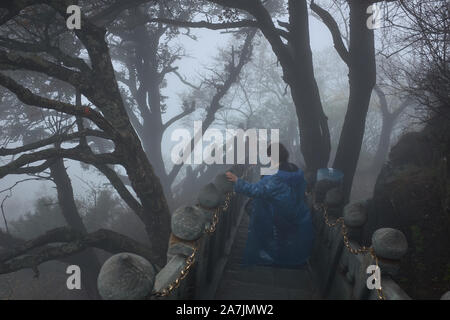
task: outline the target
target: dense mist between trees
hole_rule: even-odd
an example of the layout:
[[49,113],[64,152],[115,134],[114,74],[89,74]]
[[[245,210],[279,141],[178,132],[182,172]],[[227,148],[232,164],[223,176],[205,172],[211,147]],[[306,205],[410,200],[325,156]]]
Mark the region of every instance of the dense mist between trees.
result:
[[[135,250],[160,268],[166,263],[171,213],[182,205],[195,202],[199,189],[231,166],[224,164],[175,164],[171,155],[174,146],[173,131],[186,128],[193,136],[190,146],[194,146],[193,121],[202,121],[203,130],[250,129],[279,129],[279,139],[288,149],[291,162],[313,177],[319,168],[331,167],[343,171],[346,202],[369,200],[372,210],[367,235],[382,226],[397,227],[407,235],[410,250],[398,281],[414,299],[434,299],[450,288],[450,245],[446,230],[450,227],[449,132],[449,3],[444,0],[423,1],[323,0],[310,1],[258,0],[163,1],[155,0],[120,1],[116,0],[75,1],[47,0],[29,1],[8,0],[0,2],[0,299],[99,299],[96,279],[102,263],[114,253]],[[66,290],[66,266],[77,263],[86,270],[81,290]],[[223,140],[203,143],[204,149],[223,148]],[[71,4],[81,8],[80,16],[66,10]],[[63,249],[64,244],[74,244],[69,255]]]

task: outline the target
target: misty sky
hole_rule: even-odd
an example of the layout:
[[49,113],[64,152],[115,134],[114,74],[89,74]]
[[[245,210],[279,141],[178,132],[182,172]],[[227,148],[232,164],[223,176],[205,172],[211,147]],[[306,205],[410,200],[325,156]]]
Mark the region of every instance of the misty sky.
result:
[[[204,67],[212,63],[212,60],[217,54],[218,47],[223,47],[227,42],[228,35],[221,34],[220,31],[212,31],[211,30],[194,30],[190,32],[198,37],[197,42],[182,35],[176,41],[183,45],[188,56],[177,63],[180,73],[194,82],[200,77],[196,76],[200,73],[206,72]],[[7,220],[13,220],[28,211],[31,210],[36,199],[45,195],[49,195],[56,196],[56,191],[52,182],[40,182],[32,181],[21,184],[14,189],[12,197],[6,200],[4,208]],[[79,164],[73,161],[66,160],[65,163],[72,181],[76,198],[85,198],[88,188],[82,180],[98,183],[101,181],[97,175],[93,174],[93,170],[87,171],[81,170]],[[189,88],[180,82],[176,76],[170,75],[167,77],[168,85],[163,94],[168,96],[167,104],[168,108],[164,121],[180,112],[181,101],[179,95]],[[327,29],[319,22],[314,18],[310,16],[311,47],[313,51],[321,50],[332,45],[331,37]],[[16,181],[27,177],[26,176],[10,175],[0,180],[0,190],[9,187]],[[165,140],[169,141],[170,137],[170,133],[178,124],[174,124],[165,134]],[[5,192],[0,194],[0,202],[9,193]],[[0,227],[4,227],[3,217],[0,223]]]

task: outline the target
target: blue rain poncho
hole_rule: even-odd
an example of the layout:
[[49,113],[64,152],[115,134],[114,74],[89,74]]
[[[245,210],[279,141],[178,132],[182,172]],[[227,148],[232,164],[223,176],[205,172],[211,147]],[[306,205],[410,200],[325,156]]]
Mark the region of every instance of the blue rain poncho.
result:
[[292,268],[299,267],[305,264],[310,255],[314,238],[314,232],[309,209],[305,201],[305,192],[306,184],[302,170],[292,172],[280,170],[275,175],[265,176],[258,182],[253,184],[240,179],[235,182],[234,187],[235,192],[243,194],[253,199],[248,234],[243,263],[245,265],[267,265]]

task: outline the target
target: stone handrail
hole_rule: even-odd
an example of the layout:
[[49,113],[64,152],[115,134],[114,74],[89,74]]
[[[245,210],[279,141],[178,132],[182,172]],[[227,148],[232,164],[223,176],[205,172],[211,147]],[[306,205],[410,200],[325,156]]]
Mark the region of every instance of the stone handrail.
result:
[[[171,217],[171,231],[166,265],[158,272],[151,263],[144,258],[131,253],[120,253],[109,258],[103,265],[98,278],[98,288],[102,299],[212,299],[220,279],[233,243],[234,237],[243,213],[244,197],[233,193],[232,184],[225,178],[225,172],[217,175],[214,182],[208,184],[201,189],[195,203],[183,206],[174,211]],[[230,170],[239,176],[251,181],[254,169],[244,165],[234,165]]]
[[[372,236],[372,248],[364,248],[361,253],[354,253],[359,249],[364,247],[360,245],[362,229],[367,220],[366,202],[362,201],[342,206],[343,198],[339,188],[333,187],[331,183],[316,184],[314,192],[308,199],[312,212],[313,222],[316,229],[316,238],[315,245],[311,259],[311,263],[319,289],[323,298],[328,299],[348,299],[365,300],[370,299],[402,300],[411,298],[391,279],[398,273],[400,259],[406,254],[408,247],[405,236],[398,230],[390,228],[377,229]],[[368,290],[367,281],[371,274],[367,273],[368,266],[378,264],[381,272],[381,290]],[[347,243],[344,238],[345,233],[347,237]],[[326,208],[326,212],[319,208]]]
[[[232,186],[223,173],[216,176],[215,181],[204,186],[200,191],[195,203],[178,208],[171,216],[171,233],[167,255],[167,263],[161,270],[157,270],[149,261],[132,253],[120,253],[109,258],[103,265],[98,278],[99,292],[103,299],[209,299],[213,298],[224,269],[238,227],[243,213],[244,197],[232,193]],[[363,201],[342,206],[343,198],[340,189],[331,183],[324,181],[314,186],[314,192],[307,197],[316,231],[316,237],[313,252],[310,260],[314,277],[322,298],[327,299],[354,299],[361,300],[382,298],[388,300],[411,299],[392,278],[398,273],[400,259],[406,254],[408,247],[405,236],[400,231],[389,228],[377,229],[372,236],[372,247],[366,248],[361,246],[362,230],[367,221],[367,204]],[[367,286],[368,275],[366,267],[377,264],[381,272],[381,290],[370,290]],[[255,167],[237,165],[229,169],[237,175],[251,181],[257,176]],[[446,292],[441,299],[450,299],[450,292]]]

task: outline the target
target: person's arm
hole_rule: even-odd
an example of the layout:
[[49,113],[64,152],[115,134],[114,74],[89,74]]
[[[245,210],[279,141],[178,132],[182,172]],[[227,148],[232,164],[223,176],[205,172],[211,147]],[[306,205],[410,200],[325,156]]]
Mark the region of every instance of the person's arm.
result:
[[239,178],[231,172],[227,172],[226,175],[229,181],[232,181],[234,184],[234,192],[241,193],[249,197],[256,198],[266,198],[270,197],[272,191],[270,187],[271,184],[265,179],[261,180],[256,183],[250,183],[244,180]]

